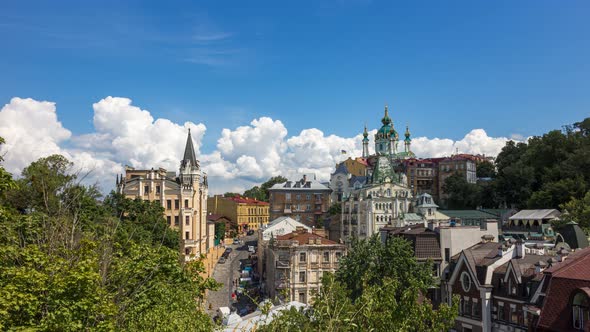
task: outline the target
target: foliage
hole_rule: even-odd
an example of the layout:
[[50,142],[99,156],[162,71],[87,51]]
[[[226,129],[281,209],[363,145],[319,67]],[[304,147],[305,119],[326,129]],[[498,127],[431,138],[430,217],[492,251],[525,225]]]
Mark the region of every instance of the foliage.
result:
[[369,240],[355,241],[349,254],[341,260],[341,265],[336,275],[325,273],[322,279],[322,285],[309,310],[299,311],[293,309],[282,312],[280,316],[267,325],[262,327],[260,331],[444,331],[453,326],[458,310],[458,301],[454,298],[452,307],[442,303],[436,311],[428,301],[421,296],[433,283],[430,264],[419,264],[414,257],[410,244],[401,238],[394,238],[384,246],[375,236]]
[[271,178],[259,186],[255,186],[245,191],[244,194],[245,197],[253,198],[262,201],[269,202],[269,189],[274,185],[278,183],[286,182],[288,180],[284,177],[280,176],[271,177]]
[[179,233],[168,228],[162,216],[161,207],[153,203],[129,200],[113,193],[100,202],[98,193],[93,187],[85,187],[76,182],[77,176],[70,173],[72,165],[65,157],[55,155],[40,159],[25,169],[17,187],[6,183],[13,180],[0,177],[0,187],[5,196],[0,198],[0,304],[0,330],[54,330],[58,331],[101,330],[157,331],[198,330],[204,331],[213,329],[211,321],[200,309],[205,291],[219,286],[214,280],[203,277],[204,267],[200,259],[183,265],[179,261]]
[[476,166],[476,176],[479,178],[492,178],[496,177],[496,173],[495,166],[492,162],[486,161],[481,161],[483,162],[478,162]]
[[590,228],[590,190],[581,199],[573,198],[568,202],[561,205],[560,206],[564,213],[561,217],[564,221],[574,221],[578,223],[582,228],[586,229]]
[[216,222],[215,225],[215,239],[222,240],[225,238],[226,228],[226,226],[225,222]]
[[328,210],[328,214],[332,216],[337,216],[341,215],[342,207],[341,203],[338,202],[334,202],[329,208]]
[[240,196],[240,194],[238,193],[231,192],[227,192],[223,194],[223,197],[227,197],[225,198],[230,197],[230,198],[233,197]]
[[482,188],[476,184],[468,183],[464,176],[459,173],[456,173],[445,179],[443,186],[443,191],[448,194],[448,199],[444,203],[448,209],[465,209],[474,208],[479,205],[480,201]]
[[590,188],[590,117],[585,120],[563,128],[563,130],[553,130],[543,135],[530,138],[526,143],[520,142],[508,141],[495,160],[495,165],[488,162],[482,162],[477,164],[477,177],[482,178],[492,178],[488,181],[480,181],[476,184],[470,184],[457,177],[446,179],[443,189],[449,196],[449,200],[441,203],[449,208],[460,209],[471,209],[481,206],[485,208],[510,207],[521,208],[557,208],[573,199],[581,199]]

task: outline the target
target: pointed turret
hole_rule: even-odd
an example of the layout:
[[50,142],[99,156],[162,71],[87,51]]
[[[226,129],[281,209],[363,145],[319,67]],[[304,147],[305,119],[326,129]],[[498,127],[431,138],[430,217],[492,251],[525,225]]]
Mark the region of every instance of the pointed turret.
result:
[[362,145],[363,150],[362,152],[362,156],[363,158],[367,158],[369,155],[368,142],[369,144],[368,134],[366,124],[365,125],[363,134]]
[[385,125],[389,125],[391,122],[391,118],[389,116],[388,111],[388,107],[389,106],[385,105],[384,117],[382,119],[382,124]]
[[196,157],[195,151],[189,127],[187,140],[184,153],[183,159],[181,163],[182,167],[186,167],[187,163],[191,162],[190,163],[190,165],[194,167],[198,167],[198,163]]
[[409,129],[409,126],[406,126],[405,138],[404,140],[405,148],[405,152],[408,153],[410,152],[410,147],[411,141]]

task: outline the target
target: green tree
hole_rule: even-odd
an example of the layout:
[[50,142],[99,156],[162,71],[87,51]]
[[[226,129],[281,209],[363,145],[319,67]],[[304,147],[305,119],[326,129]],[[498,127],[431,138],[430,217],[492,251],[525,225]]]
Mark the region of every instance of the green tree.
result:
[[[374,237],[369,240],[355,241],[349,253],[342,261],[336,275],[325,273],[322,279],[322,285],[309,310],[299,311],[292,309],[284,312],[269,324],[260,328],[261,331],[444,331],[452,327],[458,311],[458,301],[454,298],[452,307],[442,303],[436,311],[428,301],[422,297],[433,283],[430,264],[420,264],[414,259],[410,244],[400,238],[393,239],[384,245]],[[349,274],[348,269],[353,269]]]
[[481,194],[482,188],[476,184],[468,183],[464,176],[458,173],[455,173],[444,180],[443,191],[448,195],[448,199],[443,203],[450,209],[473,209],[480,205],[481,201]]
[[259,186],[255,186],[249,189],[244,192],[244,196],[267,202],[269,201],[269,189],[274,185],[278,183],[282,183],[288,180],[284,177],[280,176],[271,177],[271,178]]
[[479,178],[492,178],[496,177],[496,172],[495,165],[492,163],[488,161],[481,161],[483,162],[478,162],[476,166],[476,176]]
[[[214,329],[211,321],[200,308],[206,290],[220,287],[214,280],[204,277],[204,265],[199,259],[182,265],[179,261],[179,232],[170,229],[163,220],[161,207],[154,203],[129,200],[112,193],[102,203],[98,200],[100,196],[95,188],[82,186],[76,182],[76,176],[69,174],[72,164],[61,156],[50,156],[33,163],[25,169],[18,186],[5,186],[6,178],[0,178],[0,188],[4,188],[6,199],[0,199],[0,309],[0,330],[53,330],[57,331],[104,330],[208,331]],[[15,197],[25,197],[31,199],[23,202],[15,201]]]
[[219,240],[223,240],[225,237],[226,230],[226,226],[225,222],[216,222],[215,225],[215,239]]
[[578,223],[582,228],[586,229],[590,228],[590,190],[580,199],[576,198],[572,198],[569,202],[560,205],[560,207],[564,213],[561,217],[564,221],[574,221]]

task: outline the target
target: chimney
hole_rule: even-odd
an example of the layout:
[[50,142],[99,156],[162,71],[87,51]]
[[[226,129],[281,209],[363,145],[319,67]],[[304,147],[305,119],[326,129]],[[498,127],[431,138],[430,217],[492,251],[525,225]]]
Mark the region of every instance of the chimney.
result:
[[516,243],[516,253],[518,257],[523,258],[525,257],[525,244],[523,240],[519,239]]
[[559,251],[558,252],[557,260],[560,262],[564,262],[569,254],[569,250],[568,250],[565,248],[561,247]]
[[308,244],[312,245],[315,244],[315,239],[311,237],[308,239]]
[[535,263],[535,272],[537,273],[541,273],[547,267],[547,263],[543,261],[537,261],[539,262]]
[[303,174],[302,183],[306,183],[307,182],[307,178],[306,174]]

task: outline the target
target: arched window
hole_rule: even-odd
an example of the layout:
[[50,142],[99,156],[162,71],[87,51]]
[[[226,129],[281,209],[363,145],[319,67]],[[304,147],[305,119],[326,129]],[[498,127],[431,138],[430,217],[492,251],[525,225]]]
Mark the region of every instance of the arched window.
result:
[[587,319],[588,315],[589,303],[588,296],[582,292],[578,292],[573,298],[572,304],[573,326],[576,329],[580,329],[580,330],[584,329],[585,320]]

